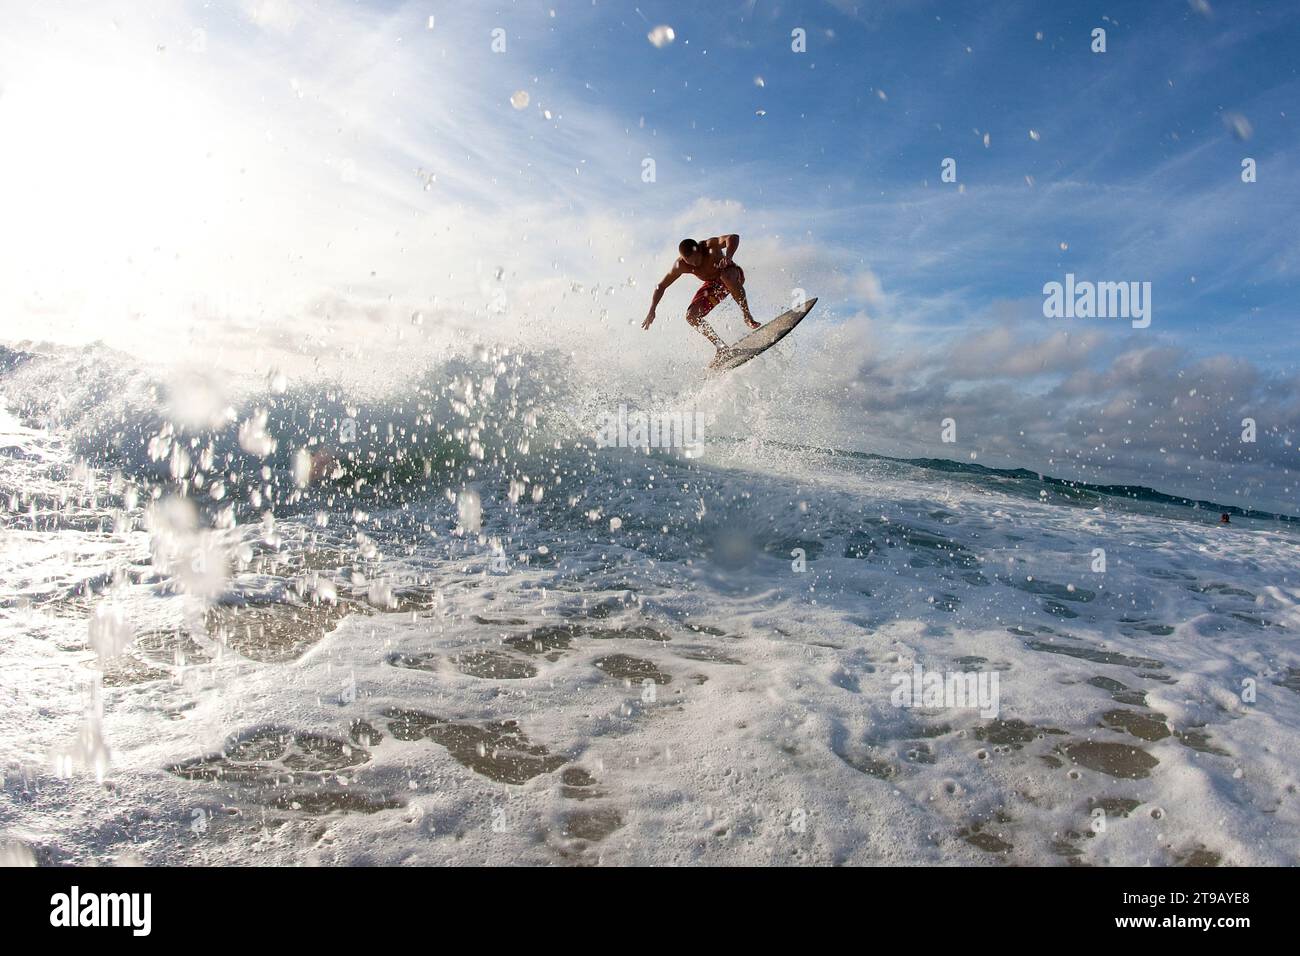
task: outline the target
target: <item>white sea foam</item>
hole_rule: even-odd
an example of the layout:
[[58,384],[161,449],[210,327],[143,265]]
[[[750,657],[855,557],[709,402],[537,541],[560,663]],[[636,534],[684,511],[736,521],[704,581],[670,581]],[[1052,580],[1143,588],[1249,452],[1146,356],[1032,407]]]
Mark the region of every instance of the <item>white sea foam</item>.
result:
[[[32,386],[58,373],[36,367],[7,379],[7,403],[28,415],[0,420],[4,536],[0,539],[0,750],[4,755],[0,845],[24,845],[41,860],[104,862],[129,850],[149,863],[808,862],[1084,862],[1137,865],[1214,857],[1236,864],[1295,864],[1299,847],[1296,534],[1286,525],[1239,518],[1226,528],[1196,510],[1064,496],[1055,488],[754,441],[706,443],[699,459],[593,445],[580,425],[606,405],[537,389],[540,358],[491,357],[439,370],[438,387],[353,409],[361,437],[340,481],[303,485],[292,456],[325,418],[349,417],[293,390],[273,401],[263,430],[283,446],[266,461],[240,456],[237,416],[211,454],[229,494],[214,501],[140,454],[167,415],[151,406],[143,373],[125,372],[117,405],[68,407]],[[894,676],[924,671],[998,674],[998,719],[968,707],[893,707]],[[202,528],[145,519],[190,500]]]

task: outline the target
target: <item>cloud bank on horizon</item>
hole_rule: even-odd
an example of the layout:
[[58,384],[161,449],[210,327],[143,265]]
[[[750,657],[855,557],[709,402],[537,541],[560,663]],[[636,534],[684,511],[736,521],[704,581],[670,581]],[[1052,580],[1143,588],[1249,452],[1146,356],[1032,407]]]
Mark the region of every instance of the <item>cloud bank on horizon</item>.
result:
[[[801,361],[763,373],[799,400],[771,418],[801,436],[814,416],[824,440],[866,451],[963,459],[1103,482],[1138,482],[1181,493],[1294,512],[1300,389],[1294,321],[1300,192],[1295,186],[1298,17],[1283,6],[1170,2],[1111,12],[1101,4],[781,3],[753,0],[706,5],[589,2],[503,5],[275,0],[80,4],[17,2],[0,37],[0,206],[10,212],[0,290],[5,337],[103,342],[156,359],[194,353],[237,368],[304,355],[319,366],[391,368],[393,356],[474,338],[558,344],[636,382],[693,375],[709,356],[702,340],[676,318],[692,291],[675,285],[651,334],[636,327],[680,237],[738,231],[755,311],[778,312],[799,288],[823,298],[816,320],[791,343]],[[1045,318],[1043,287],[1071,275],[1091,282],[1151,283],[1150,327],[1119,318]],[[957,442],[943,442],[943,420],[955,421]],[[724,338],[740,332],[723,306]]]

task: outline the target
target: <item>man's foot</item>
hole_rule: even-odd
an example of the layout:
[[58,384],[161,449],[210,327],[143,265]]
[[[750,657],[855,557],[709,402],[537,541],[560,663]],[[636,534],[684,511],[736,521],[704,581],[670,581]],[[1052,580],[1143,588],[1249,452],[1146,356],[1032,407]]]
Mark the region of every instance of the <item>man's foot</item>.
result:
[[744,321],[748,328],[752,329],[750,330],[761,328],[761,324],[753,319],[752,317],[745,317]]

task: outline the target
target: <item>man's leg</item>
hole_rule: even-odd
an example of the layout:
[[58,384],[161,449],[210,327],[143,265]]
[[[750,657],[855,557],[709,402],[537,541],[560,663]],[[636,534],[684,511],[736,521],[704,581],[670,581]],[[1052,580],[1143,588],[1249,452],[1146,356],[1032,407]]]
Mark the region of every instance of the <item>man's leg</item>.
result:
[[698,330],[720,351],[726,348],[725,344],[716,333],[705,319],[703,314],[700,313],[693,306],[686,312],[686,322]]
[[688,324],[697,329],[721,352],[726,346],[704,318],[726,294],[714,283],[705,283],[700,287],[689,306],[685,317]]
[[733,264],[721,273],[721,281],[726,289],[741,308],[743,317],[747,326],[753,330],[761,325],[753,319],[748,306],[743,286],[745,279],[743,271],[737,266]]

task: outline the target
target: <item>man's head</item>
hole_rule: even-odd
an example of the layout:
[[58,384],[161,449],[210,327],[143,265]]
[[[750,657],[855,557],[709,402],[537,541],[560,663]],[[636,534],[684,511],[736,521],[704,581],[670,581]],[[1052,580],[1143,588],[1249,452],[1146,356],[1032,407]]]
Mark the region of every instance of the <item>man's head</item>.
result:
[[698,259],[702,254],[703,250],[701,245],[693,239],[688,238],[682,240],[679,244],[679,253],[684,260],[693,265],[698,264]]

